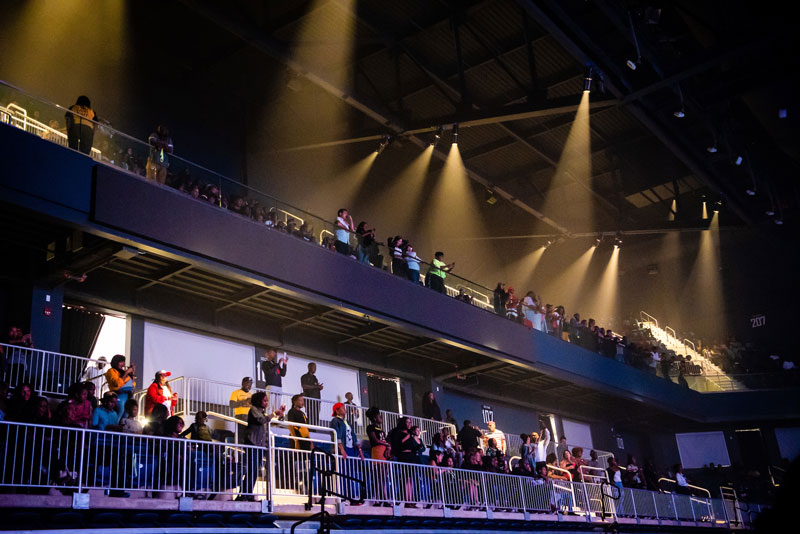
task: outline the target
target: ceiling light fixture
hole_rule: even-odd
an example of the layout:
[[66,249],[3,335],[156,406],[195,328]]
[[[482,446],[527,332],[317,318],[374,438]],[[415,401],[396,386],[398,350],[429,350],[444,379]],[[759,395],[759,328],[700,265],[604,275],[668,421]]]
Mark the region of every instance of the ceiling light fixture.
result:
[[747,188],[746,190],[746,194],[749,196],[755,196],[756,194],[756,192],[754,188]]
[[459,129],[459,125],[457,122],[453,124],[452,143],[454,145],[458,143]]
[[377,154],[381,154],[386,148],[390,142],[391,141],[391,137],[390,135],[386,135],[381,141],[375,151]]
[[780,218],[775,218],[774,221],[776,225],[783,225],[783,220]]
[[722,206],[722,200],[717,200],[714,205],[713,211],[714,213],[718,213],[720,210]]
[[734,160],[734,164],[737,166],[739,166],[742,164],[743,160],[742,156],[736,156],[738,157]]
[[594,72],[594,70],[591,65],[587,65],[585,72],[585,77],[584,92],[588,94],[591,90],[592,83],[592,79]]
[[681,87],[678,83],[677,88],[680,101],[680,109],[673,112],[673,115],[677,118],[685,118],[685,110],[684,99]]
[[706,148],[707,152],[712,153],[717,153],[718,151],[718,147],[717,149],[716,144],[712,144],[714,145],[711,145]]

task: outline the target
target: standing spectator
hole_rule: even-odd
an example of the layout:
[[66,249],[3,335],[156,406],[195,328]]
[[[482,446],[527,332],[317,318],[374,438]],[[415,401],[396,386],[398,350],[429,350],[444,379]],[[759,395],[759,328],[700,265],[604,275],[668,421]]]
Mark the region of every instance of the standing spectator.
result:
[[387,460],[392,457],[391,446],[387,440],[385,432],[383,428],[383,419],[382,415],[377,407],[371,407],[366,414],[371,423],[367,428],[367,435],[370,442],[371,454],[371,458],[377,460]]
[[406,269],[409,280],[417,284],[420,282],[420,265],[421,261],[410,243],[406,248],[405,253]]
[[354,457],[357,455],[363,460],[363,453],[351,427],[345,419],[346,411],[345,405],[340,402],[333,405],[332,419],[328,425],[336,432],[337,438],[337,445],[340,453],[343,458]]
[[75,104],[71,106],[65,115],[66,120],[68,143],[69,147],[85,154],[90,154],[93,143],[94,127],[97,120],[97,116],[91,105],[90,99],[86,96],[78,96]]
[[307,407],[307,413],[309,421],[313,425],[318,425],[320,421],[319,416],[321,394],[324,384],[319,383],[315,374],[317,367],[314,362],[308,362],[308,372],[301,376],[301,385],[304,397],[308,399],[314,399]]
[[505,311],[506,301],[508,297],[508,294],[505,288],[505,284],[502,282],[498,282],[497,286],[494,290],[493,294],[493,298],[494,310],[496,314],[501,316],[505,316]]
[[428,391],[423,395],[422,402],[422,413],[424,418],[438,421],[442,421],[441,411],[439,406],[432,391]]
[[530,466],[534,466],[536,462],[535,461],[535,447],[529,434],[523,434],[519,435],[522,442],[520,446],[519,453],[521,460],[519,461],[526,460]]
[[621,469],[618,464],[615,458],[613,456],[608,458],[608,466],[607,470],[609,479],[612,483],[614,485],[621,490],[623,490],[622,476]]
[[173,393],[168,383],[168,378],[172,373],[163,369],[156,372],[153,383],[149,387],[145,399],[145,415],[151,415],[154,404],[162,404],[167,408],[169,417],[173,415],[174,409],[177,405],[178,397],[177,393]]
[[[301,394],[297,394],[291,397],[292,408],[288,412],[287,419],[290,422],[308,425],[308,419],[304,411],[304,398]],[[292,439],[293,449],[308,451],[312,450],[312,443],[308,440],[310,433],[308,428],[299,426],[289,426],[290,434],[293,438],[304,438],[302,439]]]
[[626,484],[635,488],[644,488],[644,483],[643,478],[641,475],[639,467],[637,464],[636,458],[633,454],[628,454],[628,464],[626,468]]
[[540,433],[534,432],[531,435],[531,440],[534,447],[534,454],[535,466],[538,473],[540,470],[541,466],[546,465],[547,453],[547,449],[550,443],[550,432],[544,423],[540,420]]
[[125,404],[123,416],[119,423],[123,433],[138,434],[143,434],[143,426],[138,420],[138,411],[139,409],[137,401],[133,399],[129,399]]
[[426,463],[423,458],[424,451],[426,450],[426,447],[422,440],[421,435],[421,429],[417,426],[412,426],[410,431],[412,438],[413,453],[416,457],[416,463],[420,464],[424,464]]
[[146,178],[149,180],[154,180],[161,184],[165,184],[169,165],[169,160],[168,155],[173,152],[173,145],[168,128],[164,125],[158,125],[156,131],[149,136],[148,141],[150,146],[150,150],[146,166]]
[[286,376],[288,361],[288,356],[284,351],[283,356],[279,361],[277,358],[277,349],[271,348],[265,352],[265,358],[261,364],[261,368],[268,392],[282,393],[282,378]]
[[445,410],[445,422],[448,424],[452,425],[454,429],[457,428],[457,421],[454,417],[451,411],[449,408]]
[[248,415],[248,423],[245,444],[255,446],[246,450],[248,460],[241,487],[244,495],[240,495],[236,500],[254,501],[253,490],[263,466],[269,467],[264,461],[264,452],[267,445],[267,430],[266,426],[271,419],[283,417],[285,409],[284,405],[268,414],[268,398],[266,393],[258,391],[251,398],[251,405]]
[[497,429],[495,421],[492,420],[487,423],[488,431],[483,438],[488,442],[489,439],[494,439],[498,450],[504,455],[506,454],[506,439],[505,434],[501,430]]
[[124,355],[117,354],[112,358],[109,370],[106,373],[106,379],[108,390],[117,394],[118,398],[118,404],[122,405],[117,412],[121,417],[126,402],[131,395],[136,384],[135,379],[136,366],[133,364],[126,368],[125,365],[126,359]]
[[201,410],[196,413],[195,420],[190,426],[183,431],[179,433],[179,437],[184,437],[189,434],[191,435],[191,439],[197,441],[205,441],[209,442],[213,441],[211,436],[211,432],[207,424],[208,415],[206,411]]
[[351,248],[349,243],[350,237],[350,233],[355,231],[352,218],[348,213],[348,210],[343,208],[339,210],[336,222],[336,228],[335,232],[336,240],[334,244],[336,251],[342,254],[350,256],[351,252]]
[[445,294],[445,287],[444,280],[448,272],[451,272],[454,267],[455,262],[448,264],[444,262],[444,252],[438,251],[434,254],[434,259],[430,267],[426,276],[426,284],[432,289],[442,294]]
[[559,443],[555,451],[556,455],[559,460],[563,458],[564,452],[569,450],[567,443],[567,438],[564,436],[560,436]]
[[357,258],[359,262],[368,265],[370,264],[370,257],[375,241],[375,228],[368,227],[366,221],[361,221],[356,229],[356,233],[358,240],[358,246],[356,252]]
[[396,236],[392,238],[390,237],[387,242],[391,256],[391,266],[392,274],[397,276],[406,277],[406,266],[403,260],[403,252],[405,241],[401,236]]
[[[244,377],[241,382],[241,388],[233,391],[230,398],[229,405],[232,409],[236,419],[245,423],[247,422],[251,404],[253,379],[250,377]],[[237,423],[236,426],[238,438],[238,442],[241,444],[245,442],[245,432],[239,430],[242,425]]]
[[483,438],[483,434],[478,430],[476,426],[472,425],[470,420],[465,420],[462,428],[458,435],[458,440],[461,444],[462,451],[467,451],[478,448],[480,445],[479,441]]
[[82,374],[81,379],[83,381],[93,381],[105,375],[107,371],[106,366],[109,365],[105,356],[101,356],[92,364],[88,364]]
[[511,320],[515,322],[519,322],[519,308],[520,302],[518,298],[516,297],[514,287],[509,287],[507,291],[506,306],[506,317]]
[[28,379],[27,374],[27,360],[25,348],[29,348],[33,347],[32,339],[30,334],[23,334],[22,329],[17,326],[11,326],[9,330],[7,344],[13,346],[8,348],[8,353],[3,352],[3,347],[0,347],[0,352],[2,352],[4,362],[3,367],[0,371],[7,369],[8,382],[11,387],[15,387]]
[[345,401],[344,403],[346,411],[346,419],[349,425],[350,425],[354,432],[356,432],[357,424],[360,418],[359,415],[359,406],[354,403],[354,397],[352,392],[345,392]]
[[91,428],[98,430],[111,430],[111,427],[118,427],[120,417],[117,410],[118,397],[116,393],[108,391],[102,396],[101,405],[93,412]]
[[528,291],[522,301],[521,306],[523,312],[523,316],[526,322],[525,326],[539,330],[538,305],[535,300],[535,295],[533,291]]

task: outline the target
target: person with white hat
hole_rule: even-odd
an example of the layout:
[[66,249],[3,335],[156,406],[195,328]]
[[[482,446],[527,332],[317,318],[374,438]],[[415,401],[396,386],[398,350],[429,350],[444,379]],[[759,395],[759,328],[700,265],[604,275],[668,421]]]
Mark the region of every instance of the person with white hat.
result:
[[168,371],[163,369],[156,372],[153,383],[148,388],[145,400],[145,415],[151,415],[154,405],[161,404],[167,408],[170,417],[173,415],[174,409],[177,405],[178,396],[177,393],[173,393],[168,383],[168,379],[172,374]]

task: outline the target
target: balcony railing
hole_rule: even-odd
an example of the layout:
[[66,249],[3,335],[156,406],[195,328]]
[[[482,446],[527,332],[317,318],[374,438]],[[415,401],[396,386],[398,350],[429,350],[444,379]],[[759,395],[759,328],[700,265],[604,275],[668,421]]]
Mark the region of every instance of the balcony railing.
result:
[[[246,199],[251,210],[263,214],[264,220],[269,213],[274,213],[277,221],[287,225],[293,220],[298,228],[305,224],[308,231],[305,239],[319,245],[335,235],[336,227],[332,220],[308,212],[176,155],[169,155],[168,184],[178,188],[183,183],[189,182],[201,184],[196,196],[197,200],[217,205],[221,209],[230,208],[237,197]],[[0,81],[0,121],[66,147],[67,137],[64,125],[68,109],[30,94],[5,82]],[[152,147],[148,143],[116,130],[107,123],[94,122],[94,145],[90,156],[99,162],[119,168],[144,178],[146,162]],[[448,272],[445,285],[447,294],[452,297],[458,296],[460,290],[472,298],[472,304],[482,309],[492,310],[492,290],[482,285]],[[385,245],[378,243],[382,250],[387,264],[391,257]],[[354,251],[357,244],[356,235],[350,233],[350,244]],[[265,220],[257,221],[253,216],[253,223],[265,225]],[[207,194],[213,186],[217,191],[212,195]],[[195,196],[191,190],[185,190],[186,194]]]
[[[66,494],[78,494],[91,490],[105,490],[112,496],[123,491],[134,497],[211,497],[217,494],[237,495],[264,501],[270,512],[284,504],[296,504],[318,495],[318,484],[310,469],[310,451],[293,447],[287,436],[291,423],[273,421],[268,426],[268,448],[218,442],[209,442],[7,422],[0,422],[0,487],[54,490]],[[683,521],[708,524],[729,523],[738,516],[729,512],[744,507],[759,512],[762,506],[740,504],[735,497],[719,499],[624,488],[618,496],[605,484],[536,478],[487,472],[376,460],[339,457],[331,429],[309,425],[310,436],[305,439],[331,459],[328,467],[364,481],[364,485],[334,480],[336,491],[350,499],[390,505],[406,503],[441,508],[535,513],[572,512],[590,519],[605,514],[608,521],[618,517]],[[140,500],[139,508],[147,508],[146,500]]]

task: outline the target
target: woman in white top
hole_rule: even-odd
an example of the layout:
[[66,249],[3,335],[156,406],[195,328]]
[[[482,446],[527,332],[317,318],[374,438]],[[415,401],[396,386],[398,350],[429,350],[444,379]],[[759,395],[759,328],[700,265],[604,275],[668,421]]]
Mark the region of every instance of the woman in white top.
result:
[[420,262],[421,262],[413,248],[412,245],[408,244],[405,251],[404,255],[407,267],[408,278],[413,282],[418,284],[420,280]]
[[525,318],[532,323],[533,328],[540,331],[547,331],[544,322],[545,318],[537,299],[535,295],[532,291],[529,291],[523,301],[523,307]]
[[348,209],[340,209],[337,216],[335,233],[336,239],[334,244],[336,251],[347,256],[351,254],[350,245],[350,234],[355,231],[352,218],[348,213]]

